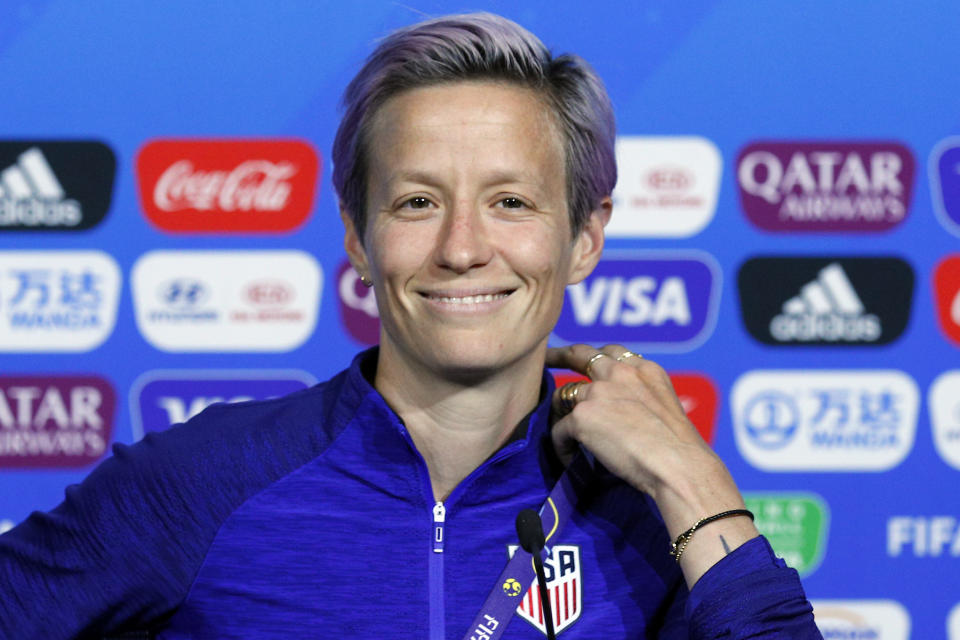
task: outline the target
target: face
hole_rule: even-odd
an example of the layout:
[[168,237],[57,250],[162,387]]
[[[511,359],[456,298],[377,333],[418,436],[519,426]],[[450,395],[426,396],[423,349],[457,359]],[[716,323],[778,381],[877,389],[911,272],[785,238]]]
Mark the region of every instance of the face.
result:
[[576,238],[572,238],[567,207],[563,143],[548,110],[532,90],[487,82],[465,82],[405,91],[387,101],[375,115],[368,141],[370,156],[366,234],[362,244],[345,214],[346,247],[356,269],[373,281],[381,318],[381,357],[400,357],[410,364],[448,375],[493,372],[525,359],[542,358],[547,339],[559,315],[566,285],[582,280],[594,267],[602,249],[602,227],[609,213],[608,200]]

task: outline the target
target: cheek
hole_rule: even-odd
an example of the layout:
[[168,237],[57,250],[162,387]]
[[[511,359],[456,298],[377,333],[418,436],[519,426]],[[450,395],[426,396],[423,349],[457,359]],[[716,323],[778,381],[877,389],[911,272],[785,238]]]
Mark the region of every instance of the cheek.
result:
[[377,230],[371,234],[368,240],[369,254],[371,258],[373,271],[381,279],[391,280],[398,277],[407,278],[420,267],[429,254],[430,246],[427,233],[410,228],[414,225],[399,225]]

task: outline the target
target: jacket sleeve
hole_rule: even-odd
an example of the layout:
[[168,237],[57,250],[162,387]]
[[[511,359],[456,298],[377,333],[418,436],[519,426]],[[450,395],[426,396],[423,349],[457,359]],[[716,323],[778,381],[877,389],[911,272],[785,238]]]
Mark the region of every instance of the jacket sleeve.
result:
[[685,605],[690,637],[699,640],[718,638],[731,639],[791,638],[797,640],[823,639],[815,624],[811,606],[806,597],[797,573],[776,556],[765,537],[761,536],[743,544],[708,570],[692,588]]
[[189,506],[196,503],[192,488],[176,481],[177,467],[150,435],[135,446],[114,445],[114,455],[100,464],[81,484],[68,486],[64,501],[49,513],[34,512],[22,523],[0,537],[0,639],[37,639],[82,638],[148,624],[172,611],[183,598],[203,553],[188,542],[194,535],[197,521],[207,519]]

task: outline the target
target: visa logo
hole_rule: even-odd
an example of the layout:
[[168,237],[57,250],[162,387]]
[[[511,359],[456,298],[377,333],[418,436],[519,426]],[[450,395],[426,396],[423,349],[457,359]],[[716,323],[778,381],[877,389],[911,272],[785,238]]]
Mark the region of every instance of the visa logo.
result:
[[582,282],[570,287],[569,295],[577,323],[583,325],[595,325],[598,321],[605,326],[621,325],[634,326],[649,324],[658,326],[670,321],[680,325],[688,325],[692,319],[684,281],[677,277],[666,278],[660,285],[653,277],[640,276],[630,279],[597,277],[588,283]]
[[253,400],[254,396],[242,395],[229,398],[221,396],[201,396],[193,397],[188,403],[184,398],[173,396],[161,396],[157,398],[157,406],[166,413],[168,422],[170,425],[184,422],[200,413],[210,405],[221,402],[233,403]]
[[230,403],[271,399],[304,389],[316,383],[315,378],[307,372],[296,370],[227,370],[158,370],[146,372],[136,380],[131,390],[131,420],[134,439],[139,441],[146,433],[164,430],[172,425],[186,422],[214,403]]
[[720,270],[711,256],[700,252],[638,252],[604,257],[592,275],[582,282],[568,287],[566,302],[555,330],[555,337],[567,342],[583,342],[599,344],[613,342],[633,346],[649,352],[664,351],[687,351],[697,347],[708,337],[715,323],[721,284]]

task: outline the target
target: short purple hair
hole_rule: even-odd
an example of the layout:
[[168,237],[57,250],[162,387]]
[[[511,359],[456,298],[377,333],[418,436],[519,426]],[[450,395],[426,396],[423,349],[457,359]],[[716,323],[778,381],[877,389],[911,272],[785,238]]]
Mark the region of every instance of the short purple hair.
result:
[[461,81],[487,80],[511,83],[537,92],[552,109],[564,142],[568,209],[573,233],[579,233],[590,213],[612,192],[617,176],[614,152],[615,126],[611,103],[601,80],[584,60],[570,53],[554,57],[536,36],[512,21],[488,12],[438,17],[393,32],[380,43],[345,90],[343,101],[344,113],[333,144],[333,182],[341,202],[362,239],[365,229],[370,127],[377,110],[391,97],[409,89]]

